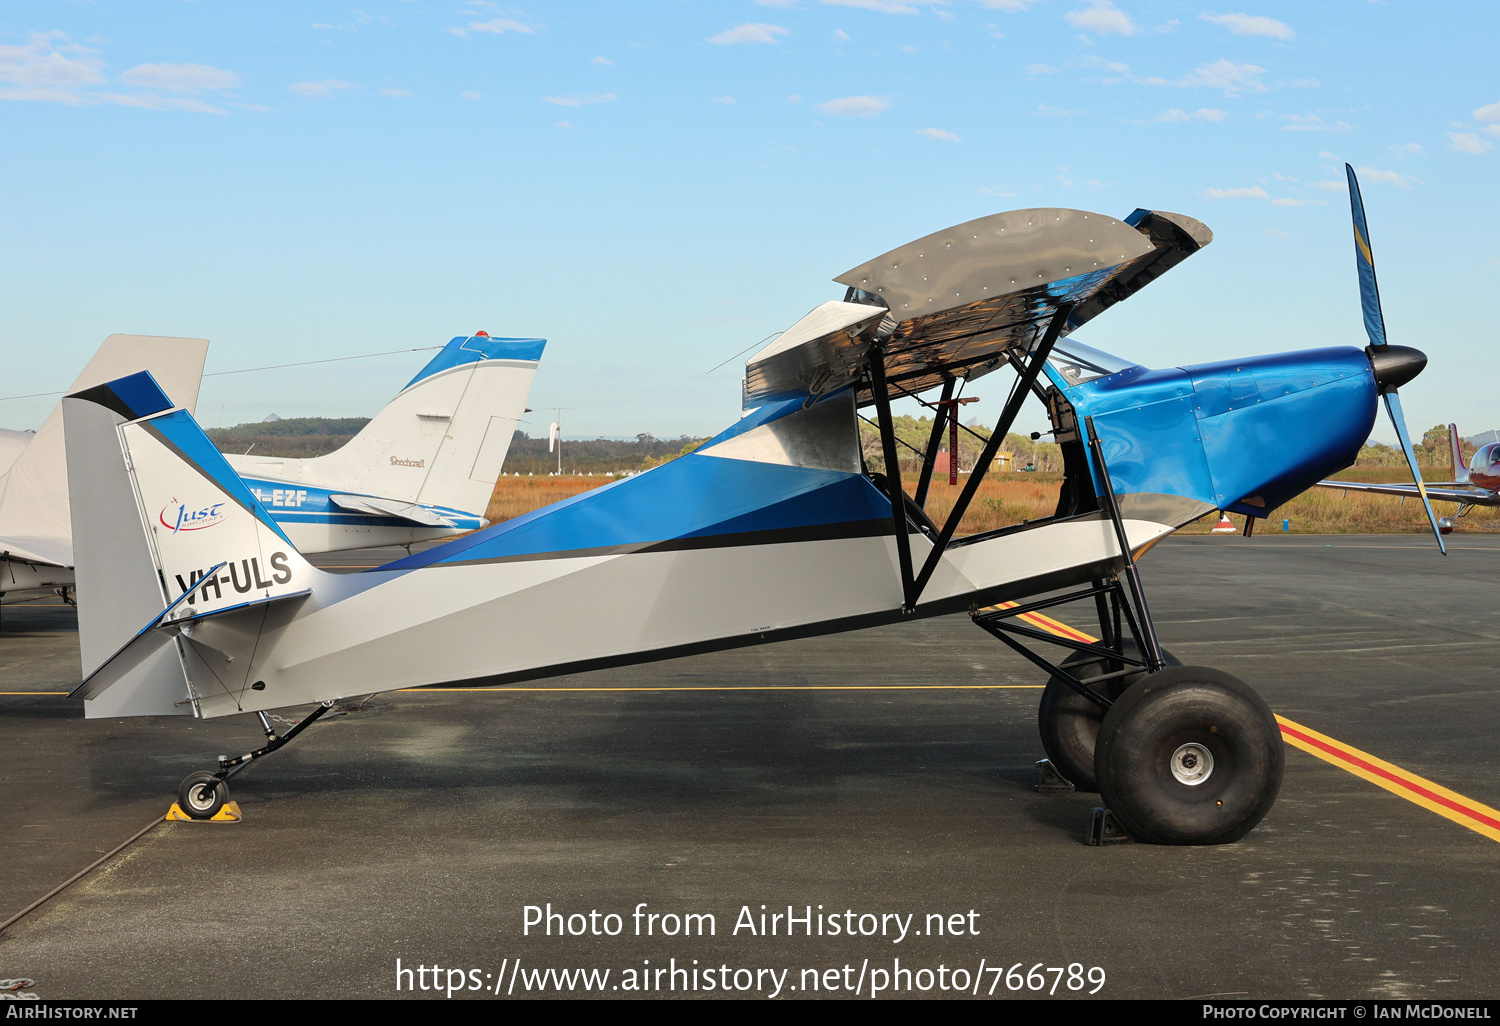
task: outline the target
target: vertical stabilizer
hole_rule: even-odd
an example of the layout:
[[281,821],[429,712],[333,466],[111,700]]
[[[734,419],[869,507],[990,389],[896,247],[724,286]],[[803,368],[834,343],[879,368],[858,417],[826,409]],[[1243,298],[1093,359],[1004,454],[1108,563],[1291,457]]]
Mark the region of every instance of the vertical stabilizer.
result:
[[[55,408],[0,480],[0,548],[45,562],[67,567],[74,564],[72,536],[69,526],[69,478],[67,474],[62,406]],[[139,371],[150,371],[164,393],[190,412],[195,407],[208,345],[208,340],[118,334],[109,336],[69,389],[74,393]]]
[[[221,639],[205,650],[203,635],[226,635],[227,615],[307,595],[317,571],[308,565],[185,410],[176,408],[146,372],[77,392],[63,400],[69,470],[75,484],[71,496],[72,529],[78,542],[77,587],[84,682],[75,693],[86,699],[87,715],[159,715],[194,711],[201,695],[237,692],[250,685],[248,659],[234,665],[241,652]],[[252,632],[238,632],[252,644],[260,631],[259,621]]]
[[443,507],[483,515],[517,424],[525,413],[527,396],[545,345],[544,339],[493,338],[479,335],[453,338],[353,439],[335,453],[310,459],[290,459],[230,456],[230,464],[243,476],[303,483],[328,490]]
[[1456,424],[1450,423],[1448,427],[1448,431],[1450,446],[1450,458],[1452,466],[1452,481],[1456,483],[1469,483],[1469,468],[1462,454],[1462,440],[1459,434]]

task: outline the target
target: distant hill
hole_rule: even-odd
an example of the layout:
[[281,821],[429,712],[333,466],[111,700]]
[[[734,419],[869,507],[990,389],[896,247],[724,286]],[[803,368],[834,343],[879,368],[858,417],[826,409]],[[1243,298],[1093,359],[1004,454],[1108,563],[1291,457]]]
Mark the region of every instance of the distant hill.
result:
[[304,458],[326,455],[341,447],[369,422],[369,418],[289,418],[205,430],[208,436],[223,453],[245,454],[253,446],[256,455]]
[[[253,449],[254,455],[304,458],[325,455],[343,446],[368,422],[368,418],[291,418],[211,429],[206,432],[221,452],[242,454]],[[563,439],[563,468],[565,473],[600,473],[639,470],[682,452],[702,440],[685,437],[662,439],[643,433],[632,439]],[[546,475],[557,468],[557,453],[548,453],[546,437],[532,439],[520,430],[514,436],[503,469],[507,473]]]

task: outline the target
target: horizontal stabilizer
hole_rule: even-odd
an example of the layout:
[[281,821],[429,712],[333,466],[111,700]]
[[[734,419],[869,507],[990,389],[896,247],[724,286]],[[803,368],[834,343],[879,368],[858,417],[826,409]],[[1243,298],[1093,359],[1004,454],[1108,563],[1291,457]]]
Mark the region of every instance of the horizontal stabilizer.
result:
[[424,526],[437,527],[454,527],[454,521],[420,504],[395,499],[347,494],[332,494],[328,497],[331,503],[348,512],[401,519]]

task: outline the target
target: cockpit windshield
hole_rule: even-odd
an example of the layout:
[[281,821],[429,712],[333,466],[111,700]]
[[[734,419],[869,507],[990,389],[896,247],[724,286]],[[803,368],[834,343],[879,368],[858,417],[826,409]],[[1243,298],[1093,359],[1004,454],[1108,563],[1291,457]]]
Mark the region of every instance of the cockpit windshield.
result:
[[1136,365],[1131,362],[1101,351],[1071,339],[1062,339],[1055,344],[1049,362],[1069,386],[1081,384],[1116,373]]

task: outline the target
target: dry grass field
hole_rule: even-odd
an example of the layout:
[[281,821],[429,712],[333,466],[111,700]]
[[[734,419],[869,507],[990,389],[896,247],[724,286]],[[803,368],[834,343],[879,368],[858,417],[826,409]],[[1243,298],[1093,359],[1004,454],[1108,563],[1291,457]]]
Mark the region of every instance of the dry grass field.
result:
[[[1281,519],[1289,519],[1292,534],[1419,533],[1429,530],[1419,502],[1412,500],[1314,488],[1281,507],[1257,530],[1281,532]],[[1055,508],[1062,474],[1038,472],[992,475],[984,481],[958,532],[962,536],[1049,516]],[[504,521],[613,481],[611,477],[566,476],[562,477],[502,477],[497,484],[485,516],[493,522]],[[940,525],[954,505],[965,479],[953,488],[942,477],[931,486],[928,502],[929,515]],[[1460,522],[1459,531],[1500,531],[1500,510],[1477,508]],[[1404,468],[1353,468],[1338,475],[1342,478],[1382,482],[1407,480]],[[1210,515],[1182,529],[1185,534],[1206,534],[1217,521]],[[1455,514],[1457,508],[1449,502],[1434,504],[1439,516]],[[1433,480],[1447,476],[1445,468],[1423,475]],[[1243,528],[1243,517],[1231,515],[1237,528]],[[914,491],[914,484],[907,483],[908,492]]]

